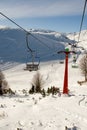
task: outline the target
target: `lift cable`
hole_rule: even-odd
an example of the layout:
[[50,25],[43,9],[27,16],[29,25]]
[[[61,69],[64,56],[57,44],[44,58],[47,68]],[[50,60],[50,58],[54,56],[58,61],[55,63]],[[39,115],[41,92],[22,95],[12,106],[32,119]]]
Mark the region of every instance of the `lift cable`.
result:
[[26,32],[28,33],[26,34],[27,36],[30,35],[35,39],[38,41],[39,41],[40,44],[42,44],[51,50],[53,50],[53,48],[52,48],[42,41],[31,33]]
[[11,19],[5,15],[1,12],[0,13],[0,14],[6,18],[13,23],[24,31],[24,32],[28,33],[30,32],[28,32],[23,28]]
[[[82,17],[81,21],[80,28],[78,36],[78,39],[76,43],[74,42],[72,45],[70,42],[69,45],[71,45],[73,49],[78,48],[82,48],[84,51],[84,48],[80,46],[78,46],[76,45],[80,42],[80,38],[82,27],[84,18],[86,7],[87,0],[85,0],[84,9],[83,10]],[[75,31],[74,33],[74,41],[75,41]]]
[[[52,48],[47,45],[35,36],[25,29],[15,22],[7,16],[1,12],[0,13],[0,14],[6,18],[17,26],[25,32],[27,36],[30,35],[41,43],[43,44],[50,49],[53,50]],[[27,41],[28,48],[31,52],[32,50],[32,48],[31,50],[28,44],[28,43]]]
[[81,22],[79,34],[78,39],[78,41],[79,43],[81,31],[84,18],[86,7],[87,0],[85,0],[85,2],[83,12]]
[[6,18],[17,26],[21,29],[26,33],[26,42],[28,50],[31,52],[32,59],[32,63],[34,63],[34,53],[35,51],[30,48],[29,43],[28,36],[30,35],[35,39],[38,41],[39,41],[40,44],[42,44],[48,48],[52,51],[54,52],[50,54],[53,55],[55,55],[56,54],[55,49],[49,46],[45,43],[39,39],[31,33],[22,27],[11,19],[7,16],[1,12],[0,13],[0,14]]

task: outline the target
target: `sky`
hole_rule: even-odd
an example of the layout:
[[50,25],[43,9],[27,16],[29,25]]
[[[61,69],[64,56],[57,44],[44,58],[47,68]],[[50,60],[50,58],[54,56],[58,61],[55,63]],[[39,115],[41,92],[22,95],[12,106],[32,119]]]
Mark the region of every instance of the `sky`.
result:
[[[1,12],[7,16],[21,26],[26,29],[32,29],[30,28],[37,29],[46,29],[55,31],[60,32],[79,32],[80,28],[81,21],[82,17],[83,10],[85,2],[85,0],[4,0],[2,1],[0,0],[0,12]],[[16,28],[17,26],[12,23],[8,20],[2,16],[0,14],[0,24],[1,28],[3,26],[14,27]],[[87,29],[87,7],[86,9],[83,23],[82,30]]]

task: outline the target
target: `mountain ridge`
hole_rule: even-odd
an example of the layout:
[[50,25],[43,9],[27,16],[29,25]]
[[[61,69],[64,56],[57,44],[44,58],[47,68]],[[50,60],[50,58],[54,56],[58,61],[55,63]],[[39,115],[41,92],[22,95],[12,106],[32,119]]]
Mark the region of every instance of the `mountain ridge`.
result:
[[[67,45],[68,47],[68,43],[70,43],[72,44],[74,40],[78,40],[77,39],[78,33],[74,36],[73,36],[74,34],[61,33],[53,31],[40,29],[29,29],[31,30],[27,30],[33,35],[28,35],[28,42],[29,46],[34,52],[35,56],[35,60],[37,59],[36,57],[39,57],[41,61],[48,61],[53,60],[64,59],[64,55],[63,54],[58,56],[57,52],[61,50],[64,50]],[[21,63],[30,62],[32,58],[31,53],[27,47],[26,40],[26,33],[22,30],[17,28],[13,28],[3,27],[5,28],[0,28],[0,61],[3,62],[17,62]],[[86,29],[83,34],[81,34],[82,37],[85,32],[86,32]],[[81,43],[79,44],[82,44],[82,42],[80,41]],[[86,40],[86,35],[85,38]],[[75,39],[74,38],[75,36]],[[81,39],[82,41],[82,38]]]

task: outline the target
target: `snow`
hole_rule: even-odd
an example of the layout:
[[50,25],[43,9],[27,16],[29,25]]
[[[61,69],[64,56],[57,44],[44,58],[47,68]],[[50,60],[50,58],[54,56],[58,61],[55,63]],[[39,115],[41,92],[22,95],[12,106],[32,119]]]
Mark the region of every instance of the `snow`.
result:
[[[6,95],[0,96],[0,130],[18,130],[19,127],[19,130],[66,130],[65,127],[67,126],[69,130],[86,130],[87,128],[87,83],[85,83],[81,86],[76,82],[84,80],[84,78],[81,74],[79,67],[77,68],[72,68],[72,55],[69,59],[69,74],[68,85],[70,93],[70,96],[62,94],[63,88],[64,68],[64,64],[60,64],[59,60],[60,56],[59,56],[54,60],[55,59],[42,61],[41,62],[38,70],[43,77],[43,79],[45,82],[43,86],[43,87],[46,91],[48,87],[54,86],[59,87],[61,92],[61,96],[57,95],[51,95],[44,97],[43,98],[41,94],[29,94],[28,91],[30,90],[33,77],[37,72],[35,71],[30,71],[32,72],[26,71],[24,70],[25,66],[25,63],[19,59],[19,62],[11,61],[13,60],[0,64],[0,67],[3,71],[11,89],[17,93],[14,95]],[[44,35],[47,35],[47,31],[46,34],[44,34],[39,37],[41,38],[46,36]],[[84,44],[80,44],[84,46],[83,47],[87,46],[86,43]],[[25,89],[27,93],[23,93],[23,89]],[[68,35],[69,40],[72,36]],[[63,50],[61,43],[60,46]],[[65,42],[65,48],[66,46],[66,40]],[[78,58],[78,64],[80,58]],[[0,41],[1,47],[2,45]],[[11,48],[9,48],[9,52]],[[82,51],[81,56],[83,53]],[[17,56],[16,53],[15,56]],[[3,59],[3,57],[0,58]],[[21,52],[23,51],[22,49]]]

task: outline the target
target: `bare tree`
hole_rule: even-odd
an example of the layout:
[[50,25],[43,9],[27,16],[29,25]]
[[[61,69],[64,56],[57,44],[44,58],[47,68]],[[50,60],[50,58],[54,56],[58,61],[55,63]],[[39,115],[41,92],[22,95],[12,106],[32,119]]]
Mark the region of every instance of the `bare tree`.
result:
[[80,66],[81,72],[85,77],[85,81],[87,81],[87,54],[86,54],[81,58],[80,62]]
[[2,88],[2,84],[5,78],[4,75],[0,69],[0,95],[3,95]]
[[2,83],[2,82],[5,78],[5,77],[1,70],[0,71],[0,83]]
[[38,72],[37,71],[36,75],[34,75],[33,79],[32,84],[35,88],[36,93],[42,92],[41,91],[42,86],[44,83],[42,75]]
[[9,88],[8,83],[5,79],[5,77],[2,71],[0,69],[0,95],[3,95],[4,94],[4,90],[8,90]]

